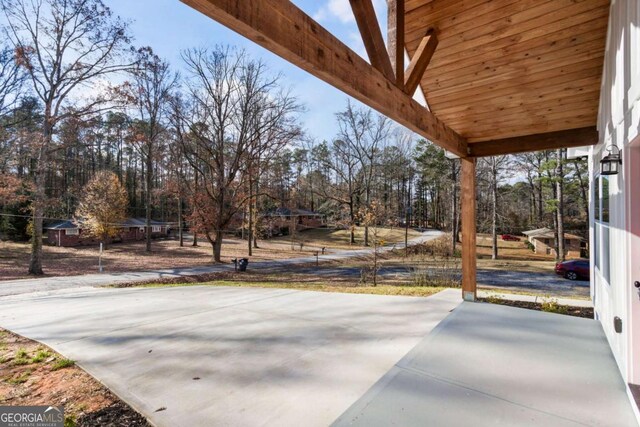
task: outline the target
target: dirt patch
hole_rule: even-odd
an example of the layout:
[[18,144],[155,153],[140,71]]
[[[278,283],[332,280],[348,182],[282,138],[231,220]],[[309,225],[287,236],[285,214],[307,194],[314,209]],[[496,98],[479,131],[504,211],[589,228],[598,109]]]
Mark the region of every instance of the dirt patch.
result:
[[478,298],[478,301],[527,309],[541,311],[550,312],[578,317],[593,319],[594,317],[594,309],[590,307],[580,307],[568,306],[556,304],[552,301],[549,303],[540,303],[521,301],[516,301],[493,297],[489,298]]
[[112,426],[117,427],[121,426],[134,427],[143,427],[150,426],[148,422],[143,416],[136,412],[132,411],[130,407],[122,402],[117,402],[109,406],[93,412],[82,415],[78,420],[77,425],[80,426]]
[[66,425],[91,427],[96,426],[150,426],[146,419],[135,411],[73,362],[65,358],[48,347],[0,328],[0,405],[20,406],[31,405],[65,406]]

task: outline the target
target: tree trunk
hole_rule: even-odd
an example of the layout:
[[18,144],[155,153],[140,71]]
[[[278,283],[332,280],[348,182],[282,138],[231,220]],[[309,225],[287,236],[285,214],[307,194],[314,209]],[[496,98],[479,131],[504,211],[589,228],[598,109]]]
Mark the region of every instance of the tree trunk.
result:
[[38,172],[35,178],[36,183],[33,205],[32,227],[31,250],[31,254],[29,266],[29,274],[34,275],[43,275],[42,262],[42,250],[43,228],[43,215],[44,213],[43,202],[45,198],[45,189],[44,176],[42,173]]
[[[365,223],[364,232],[364,246],[368,247],[369,245],[369,228],[368,224]],[[365,198],[365,205],[368,209],[370,205],[370,193],[368,188],[367,187]]]
[[560,261],[564,261],[566,257],[564,241],[564,202],[563,198],[564,182],[563,159],[563,149],[558,149],[557,152],[556,177],[557,195],[557,245],[558,249],[556,259]]
[[257,196],[259,188],[258,185],[258,180],[256,180],[256,188],[254,194],[256,194],[256,197],[254,199],[253,204],[250,208],[254,209],[255,216],[254,223],[253,246],[254,249],[258,249],[258,245],[257,241],[258,233],[257,227],[258,217],[258,196]]
[[213,252],[214,260],[217,264],[221,262],[222,237],[222,232],[221,230],[217,230],[215,234],[215,240],[213,244]]
[[[53,131],[50,118],[50,114],[45,113],[43,125],[43,139],[40,150],[34,178],[35,182],[35,191],[33,199],[32,233],[31,244],[31,253],[28,272],[32,275],[43,275],[42,262],[43,253],[42,249],[44,205],[46,197],[46,179],[45,168],[47,161],[47,150],[50,145]],[[45,111],[50,113],[50,107],[46,107]]]
[[351,197],[350,200],[349,204],[350,222],[351,222],[350,227],[350,244],[355,244],[355,219],[354,204],[353,197]]
[[252,257],[252,252],[253,246],[252,248],[253,234],[253,205],[252,196],[251,192],[253,187],[251,178],[249,178],[249,187],[250,195],[249,193],[248,214],[248,255]]
[[146,252],[151,252],[151,236],[152,232],[151,223],[151,213],[152,215],[151,206],[151,191],[153,180],[153,174],[152,172],[153,168],[152,157],[151,153],[152,153],[151,147],[148,147],[148,151],[146,154],[146,166],[145,187],[146,185],[145,194],[146,216]]
[[179,246],[182,247],[184,246],[184,240],[183,219],[183,203],[182,198],[178,198],[178,213],[179,241]]
[[457,200],[457,178],[455,161],[453,160],[451,161],[452,169],[452,193],[451,212],[452,216],[451,220],[452,228],[452,254],[455,254],[456,248],[456,244],[458,239]]
[[[588,181],[584,179],[580,170],[579,160],[575,159],[574,162],[576,173],[581,191],[582,205],[584,212],[586,218],[588,218],[589,213],[588,190]],[[588,239],[588,228],[586,232],[586,236]]]
[[492,183],[491,181],[492,189],[492,253],[492,259],[494,260],[498,259],[498,251],[497,228],[498,205],[497,188],[497,181],[498,177],[497,175],[496,160],[494,157],[492,160]]

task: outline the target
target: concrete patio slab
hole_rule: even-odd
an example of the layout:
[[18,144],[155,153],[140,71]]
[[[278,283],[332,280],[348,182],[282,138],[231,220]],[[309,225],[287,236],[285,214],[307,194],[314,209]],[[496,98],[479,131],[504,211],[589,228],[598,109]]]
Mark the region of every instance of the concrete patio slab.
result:
[[448,290],[428,298],[322,293],[290,290],[200,287],[153,289],[87,289],[77,293],[66,292],[37,297],[32,294],[1,298],[0,326],[44,343],[77,362],[158,426],[191,425],[195,426],[228,425],[327,426],[346,410],[460,303],[460,290]]
[[637,425],[623,382],[599,323],[591,320],[483,303],[464,303],[398,363],[355,404],[336,421],[333,425],[380,426],[396,425],[407,426],[573,426],[577,425],[622,427]]

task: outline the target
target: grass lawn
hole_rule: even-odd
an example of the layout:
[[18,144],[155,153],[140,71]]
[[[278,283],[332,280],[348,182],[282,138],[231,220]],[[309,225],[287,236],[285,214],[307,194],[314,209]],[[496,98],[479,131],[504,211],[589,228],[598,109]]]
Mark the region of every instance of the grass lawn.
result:
[[206,286],[254,288],[291,289],[312,291],[344,293],[359,294],[392,295],[426,297],[447,289],[443,287],[427,287],[388,285],[370,286],[361,286],[315,282],[277,282],[220,280],[200,283],[184,283],[180,284],[170,283],[166,284],[156,283],[141,285],[140,287],[156,288],[161,287]]
[[[302,232],[298,232],[293,238],[294,242],[298,244],[301,242],[306,246],[312,246],[318,248],[322,248],[351,249],[363,247],[364,243],[364,227],[356,227],[355,234],[356,244],[350,245],[350,234],[349,230],[336,229],[330,228],[322,228],[307,230]],[[385,245],[391,245],[395,243],[404,243],[405,233],[405,229],[401,228],[383,228],[379,230],[379,239],[383,240]],[[276,238],[269,240],[273,243],[277,242],[290,245],[292,238],[290,235]],[[408,236],[409,240],[421,236],[420,232],[410,229]]]
[[533,272],[550,273],[554,273],[555,261],[552,255],[537,254],[526,247],[526,241],[524,237],[519,241],[503,241],[498,236],[498,260],[491,260],[492,246],[492,240],[490,234],[478,234],[477,239],[477,251],[478,259],[477,263],[479,269],[492,269]]

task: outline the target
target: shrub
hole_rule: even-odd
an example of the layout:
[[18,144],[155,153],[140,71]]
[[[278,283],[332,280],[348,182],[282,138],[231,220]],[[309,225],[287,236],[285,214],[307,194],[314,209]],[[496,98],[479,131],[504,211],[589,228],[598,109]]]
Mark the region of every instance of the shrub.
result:
[[559,304],[556,299],[545,299],[541,304],[541,311],[562,314],[568,314],[568,307],[564,305]]
[[411,252],[411,257],[409,261],[413,265],[410,267],[411,275],[412,286],[447,287],[459,288],[461,286],[460,273],[460,260],[452,250],[451,236],[443,236],[439,238],[410,248]]
[[57,359],[54,363],[51,369],[53,371],[54,371],[70,367],[75,365],[75,361],[68,359]]
[[45,350],[41,350],[31,359],[31,363],[38,363],[42,362],[50,357],[51,355],[52,354]]

